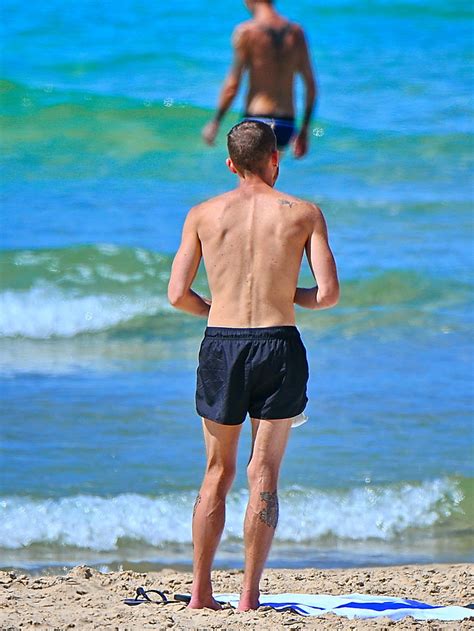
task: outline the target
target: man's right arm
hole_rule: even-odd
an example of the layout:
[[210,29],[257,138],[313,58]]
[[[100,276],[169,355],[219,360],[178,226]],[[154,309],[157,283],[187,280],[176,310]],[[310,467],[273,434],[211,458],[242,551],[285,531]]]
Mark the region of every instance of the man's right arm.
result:
[[329,245],[327,227],[323,214],[317,206],[312,206],[312,230],[305,245],[306,256],[317,285],[311,288],[297,288],[295,293],[294,302],[300,306],[311,309],[322,309],[334,306],[339,301],[339,285],[335,260]]
[[183,227],[181,243],[173,262],[168,288],[168,300],[176,308],[197,316],[208,317],[211,301],[201,296],[192,290],[191,286],[196,276],[202,256],[202,249],[197,229],[196,208],[192,208],[188,214]]
[[215,116],[204,128],[202,132],[202,137],[207,144],[213,145],[222,119],[232,103],[238,92],[241,80],[246,63],[246,54],[244,40],[245,36],[241,26],[236,28],[233,35],[234,60],[230,72],[225,80],[220,94],[218,106]]
[[305,37],[304,32],[301,30],[299,34],[300,40],[300,50],[298,71],[302,78],[305,85],[305,107],[301,127],[294,143],[294,155],[298,158],[302,157],[307,153],[308,147],[308,132],[317,96],[317,86],[313,71],[307,43]]

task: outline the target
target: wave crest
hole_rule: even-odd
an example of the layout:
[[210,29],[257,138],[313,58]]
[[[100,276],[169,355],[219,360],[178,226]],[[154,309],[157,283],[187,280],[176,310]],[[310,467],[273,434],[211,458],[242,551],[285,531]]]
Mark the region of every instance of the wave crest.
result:
[[159,297],[138,298],[132,299],[120,296],[94,295],[81,297],[67,296],[58,291],[44,288],[35,288],[27,292],[5,292],[0,295],[0,336],[5,337],[19,336],[40,339],[46,339],[54,336],[61,337],[72,337],[79,334],[100,332],[130,321],[139,316],[151,316],[170,309],[165,300]]
[[[135,494],[124,494],[109,498],[82,495],[57,499],[37,500],[20,497],[11,497],[0,500],[0,547],[15,549],[36,543],[65,545],[104,551],[117,549],[123,539],[134,540],[162,548],[169,544],[191,544],[191,512],[195,495],[192,491],[153,498]],[[457,482],[449,479],[440,479],[416,484],[405,484],[397,486],[359,488],[344,492],[335,492],[313,489],[294,488],[280,492],[282,508],[281,518],[277,533],[277,540],[292,543],[309,543],[328,536],[343,540],[361,541],[371,539],[390,541],[412,528],[423,529],[430,528],[458,511],[463,495]],[[224,540],[241,540],[242,524],[248,493],[239,491],[230,494]]]
[[[2,276],[0,283],[0,337],[26,337],[36,339],[55,337],[70,337],[86,333],[93,334],[130,323],[133,331],[160,333],[167,324],[164,320],[172,312],[166,297],[172,255],[139,248],[121,247],[109,243],[56,249],[4,251],[0,253]],[[460,320],[452,306],[466,303],[471,297],[470,286],[458,280],[440,284],[438,279],[410,271],[399,269],[378,273],[359,279],[344,279],[341,302],[336,311],[315,317],[313,313],[301,310],[299,320],[302,326],[317,330],[340,326],[351,336],[355,327],[378,327],[410,324],[425,328],[437,326],[435,315],[443,311],[442,331],[457,327]],[[199,272],[194,285],[199,292],[210,295],[204,274]],[[301,282],[309,285],[314,281],[304,269]]]

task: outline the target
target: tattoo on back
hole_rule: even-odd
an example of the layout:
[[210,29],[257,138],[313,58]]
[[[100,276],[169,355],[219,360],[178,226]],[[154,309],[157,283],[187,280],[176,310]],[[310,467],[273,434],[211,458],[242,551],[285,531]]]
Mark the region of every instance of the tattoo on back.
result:
[[197,507],[201,501],[201,496],[202,495],[198,494],[195,501],[193,509],[193,518],[194,518],[197,508]]
[[294,204],[295,203],[285,199],[280,199],[278,200],[281,205],[285,205],[290,207],[291,208]]
[[277,491],[272,492],[261,492],[260,495],[262,501],[266,502],[266,507],[260,511],[259,516],[260,520],[266,524],[270,527],[276,528],[278,522],[279,512],[279,507]]

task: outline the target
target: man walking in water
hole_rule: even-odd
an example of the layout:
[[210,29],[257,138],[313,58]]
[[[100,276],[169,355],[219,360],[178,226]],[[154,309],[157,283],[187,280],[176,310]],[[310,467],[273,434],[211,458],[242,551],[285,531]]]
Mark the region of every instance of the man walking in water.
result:
[[306,100],[302,125],[294,140],[294,156],[299,158],[305,155],[308,149],[308,130],[316,97],[316,85],[303,30],[299,25],[290,22],[275,11],[272,0],[246,0],[246,5],[254,18],[237,26],[233,35],[234,61],[222,88],[215,117],[203,128],[203,138],[207,144],[212,145],[218,132],[221,121],[237,94],[244,71],[249,72],[249,83],[244,120],[260,120],[271,125],[276,133],[278,150],[284,150],[295,135],[295,112],[293,95],[295,75],[300,74],[305,84]]
[[[206,471],[193,513],[194,575],[190,608],[220,608],[212,596],[211,567],[224,528],[226,496],[234,479],[238,441],[243,422],[248,412],[252,425],[252,447],[248,470],[250,496],[244,523],[245,567],[239,610],[256,609],[259,604],[259,583],[278,520],[277,482],[290,428],[305,407],[308,370],[305,350],[295,323],[294,303],[310,309],[329,308],[338,302],[339,288],[335,262],[329,245],[324,217],[318,206],[273,189],[279,169],[275,135],[269,126],[259,121],[244,121],[232,128],[228,135],[228,169],[239,177],[237,188],[192,208],[184,223],[182,241],[173,263],[167,295],[172,305],[189,313],[207,318],[208,324],[200,350],[196,397],[197,412],[202,417],[207,459]],[[212,299],[203,298],[191,289],[202,256],[204,260]],[[297,288],[298,275],[304,251],[317,282],[313,288]]]

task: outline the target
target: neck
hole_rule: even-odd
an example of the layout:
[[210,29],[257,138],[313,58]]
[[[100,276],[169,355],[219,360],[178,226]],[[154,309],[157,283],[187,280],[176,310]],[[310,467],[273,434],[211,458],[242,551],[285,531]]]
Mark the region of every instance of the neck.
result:
[[248,172],[242,175],[239,174],[239,188],[245,190],[258,187],[264,186],[268,186],[273,187],[273,180],[271,177],[264,175],[259,175]]
[[257,2],[255,6],[254,13],[254,17],[257,19],[263,19],[271,15],[275,15],[275,11],[272,4],[265,2]]

